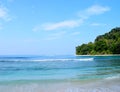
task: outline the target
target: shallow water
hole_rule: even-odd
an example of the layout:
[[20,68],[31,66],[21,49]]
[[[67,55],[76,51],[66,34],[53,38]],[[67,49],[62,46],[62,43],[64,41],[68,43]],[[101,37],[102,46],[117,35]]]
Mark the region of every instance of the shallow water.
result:
[[120,87],[119,89],[120,83],[120,56],[21,56],[0,56],[0,92],[120,92]]

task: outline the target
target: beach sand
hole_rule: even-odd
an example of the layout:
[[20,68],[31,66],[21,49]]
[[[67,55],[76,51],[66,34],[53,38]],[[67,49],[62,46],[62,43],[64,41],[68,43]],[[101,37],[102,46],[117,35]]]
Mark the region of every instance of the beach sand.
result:
[[40,82],[26,83],[22,83],[6,84],[0,85],[0,92],[120,92],[120,79],[111,79],[113,80],[105,79],[107,80],[91,81],[87,82],[73,81],[68,81],[64,82],[62,81],[56,82],[58,81],[54,82],[56,81],[52,82],[53,81],[49,82]]

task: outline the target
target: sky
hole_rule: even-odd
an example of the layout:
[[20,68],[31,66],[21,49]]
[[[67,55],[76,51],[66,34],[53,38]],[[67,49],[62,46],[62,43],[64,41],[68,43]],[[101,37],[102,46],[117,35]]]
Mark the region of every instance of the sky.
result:
[[120,15],[120,0],[0,0],[0,55],[74,55],[75,53],[75,47],[84,43],[93,42],[98,35],[101,35],[105,33],[110,31],[111,29],[116,27],[120,27],[120,21],[119,23]]

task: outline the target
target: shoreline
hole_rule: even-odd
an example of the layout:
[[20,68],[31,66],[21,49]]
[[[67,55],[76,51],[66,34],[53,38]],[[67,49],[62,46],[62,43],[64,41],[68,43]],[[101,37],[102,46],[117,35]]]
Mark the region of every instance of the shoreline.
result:
[[120,56],[120,54],[107,54],[105,55],[74,55],[77,56]]
[[[116,79],[111,79],[113,80],[109,79],[111,80],[102,80],[87,82],[88,83],[74,82],[70,81],[66,82],[56,82],[40,83],[42,82],[38,83],[34,83],[22,84],[6,85],[0,85],[0,92],[118,92],[120,91],[119,84],[120,86],[119,78],[118,80]],[[46,87],[46,86],[49,88],[48,90]]]

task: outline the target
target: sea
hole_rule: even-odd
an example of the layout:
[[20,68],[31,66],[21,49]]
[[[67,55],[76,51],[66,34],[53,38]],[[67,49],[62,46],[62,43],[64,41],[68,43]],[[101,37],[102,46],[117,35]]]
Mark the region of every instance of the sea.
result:
[[120,57],[119,55],[109,56],[85,56],[65,55],[45,56],[37,56],[33,55],[29,56],[24,55],[26,56],[20,55],[22,56],[0,56],[0,92],[120,92]]

